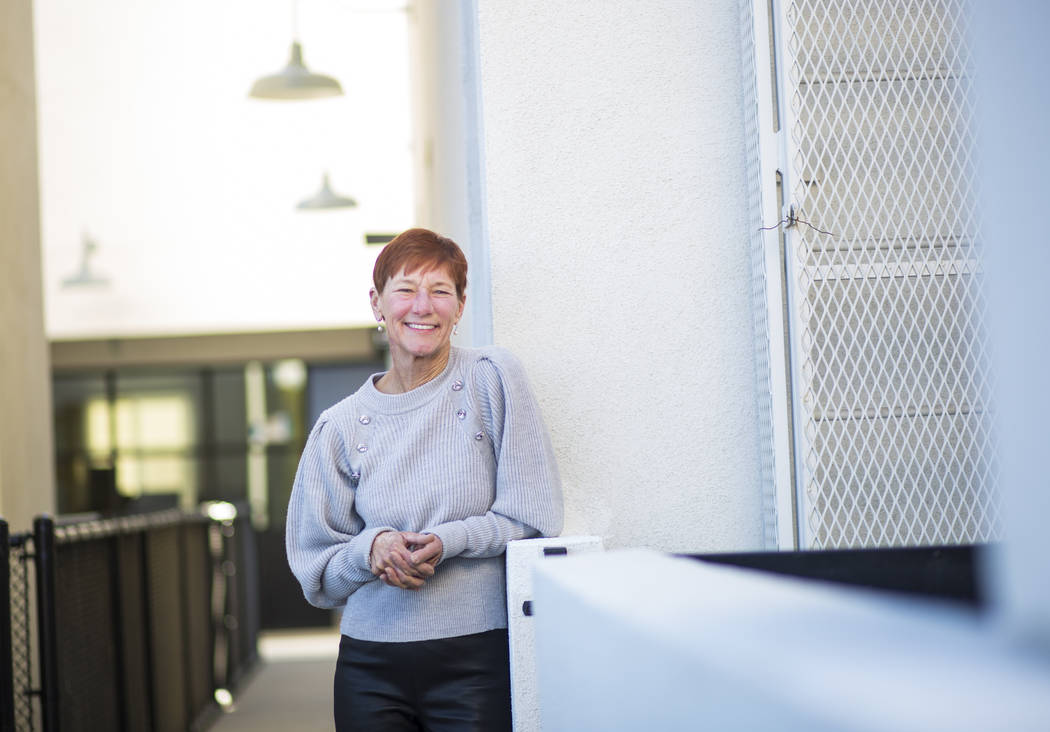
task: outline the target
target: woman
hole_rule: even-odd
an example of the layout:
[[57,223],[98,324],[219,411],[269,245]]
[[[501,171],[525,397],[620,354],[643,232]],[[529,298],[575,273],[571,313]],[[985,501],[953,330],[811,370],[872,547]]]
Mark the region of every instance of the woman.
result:
[[451,346],[450,339],[464,310],[467,262],[460,248],[451,240],[424,229],[410,229],[389,242],[376,260],[370,297],[376,319],[388,332],[391,370],[371,376],[357,392],[323,412],[312,430],[300,462],[288,510],[287,547],[289,562],[309,602],[324,609],[344,606],[335,683],[335,714],[337,730],[492,730],[511,729],[504,552],[508,540],[559,534],[562,524],[561,486],[546,429],[519,362],[507,351],[493,347],[470,349]]

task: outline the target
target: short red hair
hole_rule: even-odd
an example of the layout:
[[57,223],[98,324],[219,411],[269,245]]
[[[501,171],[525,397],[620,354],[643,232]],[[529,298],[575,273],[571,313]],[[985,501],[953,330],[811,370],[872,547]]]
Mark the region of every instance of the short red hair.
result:
[[377,292],[381,293],[390,279],[404,271],[407,275],[417,271],[428,271],[447,267],[457,291],[457,296],[460,300],[464,299],[467,282],[467,260],[459,246],[451,239],[424,228],[413,228],[403,232],[386,244],[376,260],[373,272],[373,282]]

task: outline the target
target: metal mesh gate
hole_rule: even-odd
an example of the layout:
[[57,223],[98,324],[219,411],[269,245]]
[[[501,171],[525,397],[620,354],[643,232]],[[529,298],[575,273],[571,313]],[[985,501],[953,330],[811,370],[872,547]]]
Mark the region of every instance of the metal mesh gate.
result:
[[182,730],[207,728],[219,712],[217,689],[228,691],[249,674],[257,659],[258,610],[255,547],[248,515],[227,504],[206,505],[207,515],[171,511],[60,523],[45,515],[34,519],[33,532],[9,537],[7,523],[0,518],[0,731],[23,732],[38,730]]
[[780,37],[787,82],[784,101],[788,137],[789,271],[800,519],[802,543],[810,548],[949,544],[989,540],[997,534],[998,512],[993,488],[995,472],[989,404],[990,378],[984,344],[981,262],[977,242],[972,125],[974,100],[968,56],[965,0],[794,0],[784,4]]
[[35,589],[30,558],[33,553],[33,543],[30,535],[22,534],[17,537],[12,537],[9,555],[9,582],[10,624],[12,660],[11,671],[14,729],[18,732],[31,732],[37,727],[40,716],[39,701],[27,691],[35,688],[33,669],[34,648],[31,632],[33,628],[32,619],[36,611],[34,596]]

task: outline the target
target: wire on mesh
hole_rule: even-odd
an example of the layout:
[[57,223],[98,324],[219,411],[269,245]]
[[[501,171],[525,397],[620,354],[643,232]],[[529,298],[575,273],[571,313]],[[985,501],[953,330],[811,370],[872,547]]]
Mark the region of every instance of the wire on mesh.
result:
[[819,233],[830,236],[836,237],[836,235],[828,231],[823,230],[812,224],[798,217],[795,213],[794,207],[789,208],[788,216],[782,219],[773,225],[765,227],[760,227],[758,231],[773,230],[778,228],[786,223],[788,228],[797,224],[802,224],[810,228]]

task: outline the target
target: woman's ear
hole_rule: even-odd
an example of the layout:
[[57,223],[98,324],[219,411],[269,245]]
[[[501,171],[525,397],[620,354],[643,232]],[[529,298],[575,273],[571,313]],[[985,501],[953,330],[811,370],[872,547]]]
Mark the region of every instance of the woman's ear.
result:
[[375,316],[379,321],[382,317],[382,314],[379,308],[379,295],[374,287],[370,288],[369,295],[371,306]]

